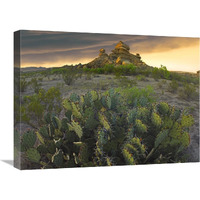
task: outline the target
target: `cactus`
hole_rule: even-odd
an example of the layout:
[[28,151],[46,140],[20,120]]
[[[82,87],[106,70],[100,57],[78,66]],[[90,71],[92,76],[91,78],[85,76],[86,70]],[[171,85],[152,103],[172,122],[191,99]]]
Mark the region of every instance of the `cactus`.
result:
[[186,127],[187,128],[191,127],[194,123],[194,120],[192,116],[190,115],[183,115],[181,121],[181,123],[182,127]]
[[[61,126],[60,130],[63,132],[66,132],[68,129],[68,125],[66,124],[70,121],[66,118],[63,118],[61,121]],[[71,120],[71,117],[70,118]]]
[[36,141],[36,133],[35,135],[34,131],[28,131],[25,133],[24,134],[22,138],[22,145],[25,149],[32,148],[34,145]]
[[[21,141],[22,147],[30,166],[45,168],[74,167],[77,166],[111,166],[113,165],[155,163],[178,161],[184,161],[181,154],[185,148],[187,148],[190,142],[189,129],[195,121],[192,117],[179,109],[172,107],[165,102],[157,103],[153,103],[147,92],[129,88],[127,93],[127,89],[116,88],[108,90],[103,93],[99,93],[92,91],[80,96],[73,94],[67,99],[63,100],[63,107],[66,112],[62,120],[57,116],[50,113],[46,113],[44,123],[38,130],[33,131],[29,131],[23,135]],[[16,144],[21,140],[16,133],[15,138]]]
[[159,128],[161,125],[162,121],[159,115],[158,114],[153,112],[151,118],[152,123],[155,127]]
[[108,134],[106,130],[102,129],[103,130],[98,131],[97,135],[98,139],[96,140],[98,140],[98,144],[103,145],[107,143],[108,139]]
[[63,158],[63,152],[61,150],[57,150],[56,152],[52,157],[52,163],[56,165],[56,167],[62,167],[64,159]]
[[144,122],[148,122],[147,121],[149,117],[149,110],[145,107],[139,107],[137,110],[137,118]]
[[38,151],[36,151],[38,150],[34,148],[30,148],[26,151],[26,155],[27,157],[30,161],[35,163],[39,163],[39,162],[41,158],[41,157]]
[[88,150],[87,144],[83,143],[81,143],[80,150],[78,156],[79,161],[83,164],[88,163],[89,159]]
[[113,164],[111,158],[107,156],[105,159],[106,159],[106,165],[108,166],[112,166]]
[[147,132],[147,128],[145,124],[143,124],[141,120],[137,119],[135,121],[135,125],[138,132],[139,133],[143,133]]
[[108,109],[112,109],[111,108],[112,103],[111,105],[111,99],[108,95],[106,98],[106,105]]
[[77,93],[73,93],[71,94],[69,99],[73,102],[79,102],[80,98],[79,95],[75,94]]
[[71,100],[65,99],[63,102],[63,107],[68,111],[72,111],[72,107],[70,101]]
[[47,124],[51,123],[51,114],[50,113],[46,113],[46,116],[45,114],[44,119]]
[[163,130],[165,131],[161,131],[157,136],[155,140],[154,148],[155,147],[156,149],[167,137],[169,133],[169,131],[167,130]]
[[74,131],[80,139],[81,139],[81,138],[83,134],[82,128],[81,127],[77,122],[73,121],[72,121],[70,125],[68,122],[68,126],[70,131]]
[[83,118],[82,117],[81,113],[79,112],[78,105],[74,105],[76,104],[72,102],[71,104],[72,108],[72,112],[73,116],[79,119]]
[[177,120],[178,120],[181,114],[181,110],[174,107],[172,109],[171,118],[176,121]]
[[39,129],[39,133],[40,133],[42,137],[47,138],[49,138],[48,129],[46,126],[44,126]]
[[136,137],[132,138],[129,143],[128,141],[124,146],[122,152],[122,153],[127,164],[131,165],[138,164],[138,162],[142,162],[140,161],[145,158],[145,148],[143,144],[141,144],[140,139]]
[[129,124],[133,124],[131,123],[135,122],[135,120],[137,116],[137,109],[133,108],[135,109],[130,110],[127,116],[127,120]]
[[169,105],[165,102],[161,102],[161,103],[157,105],[158,111],[161,115],[164,115],[168,114],[169,110]]
[[134,159],[131,153],[125,148],[122,150],[122,153],[126,162],[126,164],[131,165],[135,165],[136,164]]
[[52,119],[52,123],[56,129],[60,129],[61,127],[61,122],[59,118],[55,116],[53,116]]
[[44,144],[45,143],[43,138],[37,130],[35,133],[37,136],[37,137],[42,144]]
[[103,114],[99,112],[98,117],[99,115],[99,120],[102,126],[108,131],[112,130],[111,129],[109,123],[107,119]]
[[89,94],[91,98],[90,97],[90,101],[94,102],[94,101],[98,100],[99,96],[98,98],[98,93],[95,91],[90,91]]

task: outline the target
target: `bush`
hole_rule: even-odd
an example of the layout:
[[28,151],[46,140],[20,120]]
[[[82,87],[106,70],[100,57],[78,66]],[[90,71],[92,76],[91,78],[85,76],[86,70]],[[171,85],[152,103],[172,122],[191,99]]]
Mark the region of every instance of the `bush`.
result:
[[130,65],[125,65],[115,66],[114,68],[114,72],[115,74],[128,75],[132,75],[136,74],[136,69],[137,67],[132,64],[128,64]]
[[140,81],[147,81],[147,78],[143,75],[137,75],[137,80]]
[[[103,93],[98,93],[95,91],[91,91],[84,95],[80,96],[73,94],[70,98],[63,100],[63,106],[65,109],[65,117],[61,120],[57,117],[49,113],[45,116],[45,124],[37,130],[34,135],[30,130],[22,139],[21,144],[25,147],[22,150],[25,156],[24,168],[46,168],[103,166],[154,163],[164,163],[179,162],[183,161],[181,152],[188,147],[190,140],[188,131],[190,126],[194,123],[192,116],[186,114],[164,102],[158,103],[152,103],[151,89],[141,90],[134,88],[124,90],[119,88],[117,89],[111,89]],[[40,141],[36,145],[36,140]]]
[[26,78],[21,78],[20,81],[20,91],[23,92],[25,91],[29,84],[25,79]]
[[92,73],[88,72],[87,74],[86,72],[85,80],[92,80]]
[[73,84],[76,79],[77,81],[77,79],[82,77],[82,71],[80,69],[76,69],[76,68],[71,67],[67,69],[66,68],[61,71],[62,75],[62,77],[66,85],[71,85]]
[[167,90],[172,93],[173,93],[177,92],[178,86],[179,86],[177,82],[174,80],[172,80],[168,85],[168,86]]
[[73,71],[67,70],[69,71],[62,74],[63,81],[64,81],[66,85],[72,85],[76,78],[76,73],[72,72]]
[[179,93],[179,97],[184,99],[187,100],[192,100],[198,98],[198,91],[197,93],[195,85],[186,83],[185,85],[184,83],[183,89],[181,89]]
[[125,76],[121,76],[118,74],[117,73],[115,78],[119,81],[118,82],[120,87],[124,87],[124,88],[128,87],[129,88],[135,86],[133,85],[137,85],[137,82],[135,80],[131,80]]
[[57,114],[61,111],[61,94],[59,90],[59,89],[52,87],[47,91],[43,90],[45,89],[40,89],[38,93],[31,96],[24,96],[23,102],[21,106],[21,120],[29,123],[30,121],[31,120],[34,124],[36,121],[36,124],[40,125],[44,122],[42,120],[45,113],[45,112],[49,112]]
[[163,80],[159,82],[158,83],[157,85],[159,89],[162,89],[165,84],[166,86],[166,80]]
[[152,77],[156,80],[161,79],[159,78],[165,79],[169,79],[170,77],[170,73],[165,66],[164,67],[162,64],[160,68],[154,67],[152,71]]
[[30,82],[30,84],[32,87],[35,93],[37,94],[41,88],[41,85],[43,84],[39,83],[38,82],[36,78],[32,78]]

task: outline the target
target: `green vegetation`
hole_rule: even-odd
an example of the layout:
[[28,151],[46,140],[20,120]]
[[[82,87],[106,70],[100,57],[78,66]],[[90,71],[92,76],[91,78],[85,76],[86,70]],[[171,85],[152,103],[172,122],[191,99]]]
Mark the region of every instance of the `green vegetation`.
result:
[[[185,110],[170,106],[167,102],[163,102],[165,91],[178,94],[180,98],[187,101],[192,100],[197,100],[198,96],[197,88],[199,83],[199,77],[191,74],[181,74],[173,72],[169,72],[165,66],[161,66],[161,68],[143,67],[139,68],[131,64],[118,66],[110,65],[106,65],[101,68],[84,68],[68,67],[47,69],[46,71],[22,73],[21,81],[16,80],[15,88],[21,88],[22,96],[15,95],[14,110],[15,108],[15,125],[19,122],[23,122],[31,126],[34,129],[26,131],[22,134],[15,130],[15,158],[22,156],[22,168],[49,168],[72,167],[107,166],[118,165],[154,163],[162,163],[183,162],[187,160],[183,152],[188,146],[190,142],[189,131],[194,122],[193,117],[189,114],[193,114],[196,108],[195,104]],[[141,81],[151,81],[154,88],[159,89],[155,94],[154,89]],[[77,90],[80,82],[87,80],[85,85]],[[48,81],[57,86],[49,89]],[[30,87],[34,90],[34,94],[28,93]],[[156,97],[161,94],[162,89],[162,96],[157,102]],[[76,85],[75,82],[78,78],[83,78]],[[61,96],[69,96],[63,100]],[[152,81],[152,77],[159,82]],[[136,88],[136,86],[145,88],[143,89]]]
[[37,82],[39,81],[35,78],[32,78],[30,82],[30,84],[32,88],[36,94],[39,93],[40,88],[41,90],[41,86],[42,84]]
[[159,78],[164,79],[170,79],[170,73],[165,66],[161,65],[161,67],[160,68],[154,67],[152,70],[152,77],[156,80],[161,79]]
[[66,85],[72,85],[76,79],[77,79],[81,76],[79,76],[80,72],[79,74],[78,70],[74,69],[69,69],[64,71],[63,70],[62,77]]
[[[44,106],[41,113],[46,109],[48,110],[43,117],[43,123],[37,129],[28,131],[20,138],[16,130],[15,136],[16,144],[21,143],[21,150],[16,146],[15,150],[23,152],[25,162],[23,164],[22,168],[45,168],[78,167],[103,166],[152,163],[161,163],[184,162],[182,151],[189,146],[190,139],[189,134],[189,129],[194,122],[193,117],[178,109],[169,105],[165,102],[157,103],[153,96],[153,89],[150,87],[141,90],[135,87],[110,89],[102,93],[92,91],[80,96],[74,93],[68,98],[63,100],[62,104],[65,111],[65,116],[60,120],[57,115],[52,113],[52,109],[56,106],[46,106],[51,102],[55,102],[55,92],[59,98],[59,92],[54,88],[46,92],[40,91],[36,99],[40,99],[40,105]],[[33,112],[31,106],[33,99],[27,96],[25,101],[28,101],[26,110]]]
[[[97,74],[113,74],[117,76],[128,76],[143,75],[143,77],[137,76],[142,79],[145,77],[151,77],[155,79],[156,80],[163,79],[170,80],[174,80],[178,82],[187,83],[192,83],[196,85],[200,84],[199,83],[199,77],[191,74],[182,74],[175,72],[169,72],[166,67],[166,66],[161,65],[161,67],[160,68],[154,67],[138,67],[132,64],[122,65],[116,66],[112,64],[107,64],[103,67],[99,68],[78,68],[71,66],[64,67],[58,68],[51,68],[43,71],[29,72],[23,73],[23,76],[27,78],[28,77],[35,77],[39,75],[42,76],[47,77],[51,75],[60,75],[64,74],[63,80],[64,79],[66,74],[70,74],[69,76],[69,83],[68,81],[68,77],[65,79],[67,79],[66,83],[67,85],[71,83],[70,79],[75,80],[78,78],[80,78],[82,74],[86,73]],[[71,79],[70,77],[71,75],[72,77]]]
[[165,84],[166,86],[166,80],[161,80],[163,81],[159,81],[157,85],[159,89],[162,89]]
[[172,93],[173,93],[177,92],[179,84],[178,86],[178,83],[174,80],[172,80],[168,85],[168,91]]
[[191,84],[185,83],[183,87],[184,88],[180,90],[179,95],[180,97],[186,100],[190,100],[198,98],[198,91],[197,93],[195,85]]
[[111,64],[108,64],[103,67],[101,68],[84,68],[84,72],[88,72],[100,74],[110,74],[127,75],[135,75],[136,73],[136,69],[137,67],[132,64],[126,65],[115,66]]
[[[21,117],[21,121],[26,122],[30,124],[34,127],[32,123],[30,123],[36,121],[37,124],[35,125],[41,125],[43,122],[43,120],[42,120],[45,113],[45,112],[49,112],[57,114],[61,111],[61,94],[58,88],[53,87],[46,91],[44,89],[40,89],[38,93],[30,96],[24,96],[21,107],[20,107]],[[16,116],[16,120],[20,120],[20,116]],[[19,115],[20,113],[18,112],[19,113],[15,112]],[[18,100],[19,102],[19,99],[16,99],[16,101]],[[16,109],[19,109],[17,106]]]
[[29,84],[25,79],[26,78],[21,78],[20,81],[20,88],[21,92],[24,92],[27,88]]

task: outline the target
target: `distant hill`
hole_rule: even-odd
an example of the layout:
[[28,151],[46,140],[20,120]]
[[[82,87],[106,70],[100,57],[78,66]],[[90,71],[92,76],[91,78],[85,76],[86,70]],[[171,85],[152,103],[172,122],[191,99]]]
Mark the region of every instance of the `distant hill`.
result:
[[39,71],[43,71],[47,69],[48,68],[42,67],[24,67],[26,68],[21,68],[21,72],[28,72]]

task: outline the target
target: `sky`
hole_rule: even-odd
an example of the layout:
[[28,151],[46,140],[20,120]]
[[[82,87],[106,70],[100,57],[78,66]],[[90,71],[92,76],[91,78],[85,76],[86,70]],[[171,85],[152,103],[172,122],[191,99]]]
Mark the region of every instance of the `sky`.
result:
[[122,41],[130,47],[130,53],[134,54],[139,53],[145,63],[151,66],[158,67],[162,65],[166,66],[169,71],[180,71],[195,72],[199,70],[200,66],[200,45],[199,38],[173,37],[154,36],[136,35],[105,34],[87,33],[60,32],[40,31],[29,31],[23,30],[20,31],[21,59],[21,67],[28,67],[32,66],[39,67],[59,67],[66,65],[82,63],[82,64],[87,63],[97,57],[99,53],[99,49],[104,48],[108,54],[112,52],[111,51],[119,41]]

